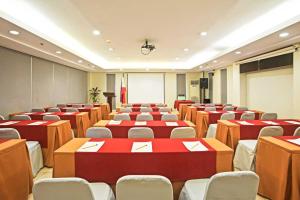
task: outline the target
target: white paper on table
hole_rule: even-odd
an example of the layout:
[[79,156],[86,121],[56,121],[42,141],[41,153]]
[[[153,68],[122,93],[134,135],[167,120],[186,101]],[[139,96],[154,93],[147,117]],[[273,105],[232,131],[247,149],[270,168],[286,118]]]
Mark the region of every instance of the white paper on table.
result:
[[19,121],[7,121],[9,122],[0,123],[0,125],[10,125],[15,124],[21,122]]
[[300,125],[300,122],[294,121],[284,121],[291,124],[293,124]]
[[166,126],[178,126],[178,123],[176,122],[165,122],[166,124]]
[[26,115],[30,115],[35,113],[32,112],[27,112],[22,114]]
[[141,114],[146,115],[150,115],[150,112],[141,112]]
[[218,111],[210,111],[210,113],[221,113]]
[[250,111],[243,111],[246,113],[254,113],[256,112]]
[[46,112],[44,113],[40,114],[42,115],[50,115],[54,113],[52,112]]
[[121,113],[121,115],[129,115],[131,113]]
[[74,112],[66,112],[62,115],[70,115],[74,114]]
[[237,113],[234,111],[227,111],[227,113]]
[[246,121],[235,121],[238,123],[242,125],[255,125]]
[[300,145],[300,138],[296,138],[298,139],[289,139],[288,141],[295,144]]
[[192,152],[197,151],[208,151],[207,147],[206,147],[199,141],[191,141],[187,142],[183,142],[184,146],[190,151]]
[[160,112],[161,115],[168,114],[170,113],[167,112]]
[[77,151],[78,152],[96,152],[103,146],[104,142],[105,141],[101,141],[99,142],[87,142],[82,145]]
[[47,123],[47,121],[37,121],[39,122],[34,122],[27,125],[39,125]]
[[136,121],[135,124],[137,126],[143,126],[147,125],[147,122],[145,121]]
[[131,152],[152,152],[152,142],[133,142],[133,143],[132,147]]
[[108,124],[111,125],[120,125],[122,121],[120,121],[110,120]]
[[271,121],[261,121],[264,123],[271,125],[280,125],[278,123]]

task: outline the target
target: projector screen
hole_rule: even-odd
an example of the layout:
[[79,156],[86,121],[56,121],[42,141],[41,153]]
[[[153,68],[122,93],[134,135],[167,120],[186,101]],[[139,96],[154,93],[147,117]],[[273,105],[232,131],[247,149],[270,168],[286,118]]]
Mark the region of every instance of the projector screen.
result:
[[128,80],[127,78],[128,84],[127,83],[128,92],[128,103],[164,103],[164,74],[162,73],[128,73]]

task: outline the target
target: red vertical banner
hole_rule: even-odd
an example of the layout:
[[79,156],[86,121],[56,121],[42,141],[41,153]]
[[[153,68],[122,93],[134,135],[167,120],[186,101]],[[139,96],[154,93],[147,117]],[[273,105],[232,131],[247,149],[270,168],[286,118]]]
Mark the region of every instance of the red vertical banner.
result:
[[124,79],[124,77],[123,75],[121,82],[121,87],[120,94],[121,92],[120,97],[120,101],[123,105],[124,104],[127,102],[126,99],[126,94],[127,90]]

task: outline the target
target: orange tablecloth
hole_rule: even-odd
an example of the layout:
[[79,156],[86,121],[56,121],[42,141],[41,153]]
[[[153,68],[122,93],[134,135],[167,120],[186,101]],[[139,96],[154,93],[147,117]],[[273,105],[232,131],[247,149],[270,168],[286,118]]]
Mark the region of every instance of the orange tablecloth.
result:
[[[98,107],[81,107],[79,108],[75,108],[80,112],[88,112],[89,116],[90,125],[92,126],[92,125],[96,123],[102,119],[101,114],[101,109]],[[66,112],[69,107],[64,107],[66,108],[60,108],[62,112]]]
[[[75,153],[77,149],[87,141],[90,139],[88,138],[76,138],[59,148],[55,153],[55,163],[53,173],[53,177],[74,177],[76,168],[75,159]],[[232,171],[232,166],[233,150],[228,147],[215,139],[204,139],[207,143],[217,151],[216,158],[216,172]],[[175,199],[177,199],[181,190],[183,186],[184,182],[173,182],[174,195]],[[115,185],[110,185],[113,187]]]
[[25,140],[17,139],[16,140],[0,141],[0,200],[27,200],[32,188],[33,184],[33,179],[32,172]]
[[[159,112],[150,112],[150,114],[152,114],[154,118],[154,120],[161,120],[161,118],[162,114]],[[128,114],[131,116],[131,120],[136,120],[136,116],[139,114],[141,114],[141,112],[132,112]],[[117,114],[121,114],[118,112],[111,112],[109,115],[109,120],[113,120],[115,115]],[[177,111],[172,111],[171,114],[176,114],[178,117],[179,119],[179,112]]]
[[190,104],[186,103],[187,104],[180,104],[179,107],[179,116],[181,120],[184,120],[185,119],[188,106],[192,105],[191,104],[190,102]]
[[109,119],[109,114],[111,111],[110,107],[108,103],[104,103],[100,104],[100,105],[102,117],[100,120],[105,120]]
[[259,139],[257,151],[256,156],[256,172],[260,178],[259,190],[259,194],[273,200],[299,200],[300,198],[300,146],[295,144],[290,143],[277,138],[271,137],[263,137]]

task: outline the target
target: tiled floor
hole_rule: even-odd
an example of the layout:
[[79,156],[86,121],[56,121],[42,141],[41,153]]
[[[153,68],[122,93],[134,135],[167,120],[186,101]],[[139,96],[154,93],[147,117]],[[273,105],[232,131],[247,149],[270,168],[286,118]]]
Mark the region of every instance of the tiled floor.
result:
[[[34,179],[34,181],[46,178],[51,178],[52,176],[52,170],[53,172],[52,168],[43,168]],[[268,200],[258,195],[257,196],[256,200]],[[28,199],[29,200],[33,200],[33,198],[32,194],[31,194]]]

